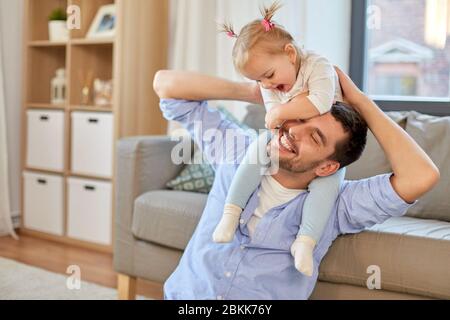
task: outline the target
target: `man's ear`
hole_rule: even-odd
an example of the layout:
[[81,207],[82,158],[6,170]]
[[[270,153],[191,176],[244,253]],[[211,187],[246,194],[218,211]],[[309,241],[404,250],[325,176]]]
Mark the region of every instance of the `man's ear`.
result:
[[336,161],[332,160],[328,160],[326,161],[325,161],[321,164],[315,169],[315,174],[320,177],[324,177],[329,176],[335,173],[340,169],[340,164]]
[[285,48],[284,48],[287,55],[288,55],[289,59],[292,64],[295,64],[297,60],[297,55],[298,55],[296,47],[293,44],[289,43],[290,44],[286,44]]

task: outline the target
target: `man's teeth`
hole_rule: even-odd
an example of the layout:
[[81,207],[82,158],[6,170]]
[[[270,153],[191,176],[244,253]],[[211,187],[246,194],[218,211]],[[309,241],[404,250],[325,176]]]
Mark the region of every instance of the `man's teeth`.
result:
[[293,152],[293,149],[290,144],[287,138],[283,135],[280,140],[283,147],[292,152]]

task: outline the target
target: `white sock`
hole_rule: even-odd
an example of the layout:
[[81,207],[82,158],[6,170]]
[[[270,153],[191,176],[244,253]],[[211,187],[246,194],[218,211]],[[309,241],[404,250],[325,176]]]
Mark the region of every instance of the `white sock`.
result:
[[291,253],[295,260],[295,266],[298,271],[307,276],[312,276],[313,272],[313,251],[316,244],[316,241],[312,238],[308,236],[298,236],[297,238],[291,246]]
[[224,243],[231,242],[233,239],[238,226],[240,217],[242,210],[241,208],[235,205],[231,204],[226,204],[224,208],[224,212],[222,217],[218,225],[217,225],[213,234],[213,241],[217,243]]

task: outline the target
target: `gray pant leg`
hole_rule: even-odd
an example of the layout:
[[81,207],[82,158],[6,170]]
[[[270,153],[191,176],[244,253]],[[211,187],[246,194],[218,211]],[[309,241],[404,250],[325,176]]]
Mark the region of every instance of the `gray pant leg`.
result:
[[243,160],[239,166],[232,180],[226,200],[226,204],[233,204],[243,209],[247,203],[251,195],[259,185],[261,181],[263,173],[266,171],[269,163],[269,158],[266,150],[267,144],[271,138],[271,132],[268,130],[263,133],[254,141],[252,143],[247,151]]
[[344,179],[346,170],[345,168],[341,169],[333,175],[326,177],[320,177],[315,179],[310,183],[309,188],[310,192],[305,201],[303,208],[302,222],[297,236],[303,235],[311,237],[317,242],[319,241],[325,228],[325,227],[340,191],[340,187]]

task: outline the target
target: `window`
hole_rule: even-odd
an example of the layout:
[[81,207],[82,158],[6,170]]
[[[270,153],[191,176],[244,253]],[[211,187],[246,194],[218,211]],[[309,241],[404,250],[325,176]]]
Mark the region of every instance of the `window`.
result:
[[450,115],[450,0],[353,0],[352,23],[351,75],[355,82],[385,110],[417,110],[424,113],[442,115]]

